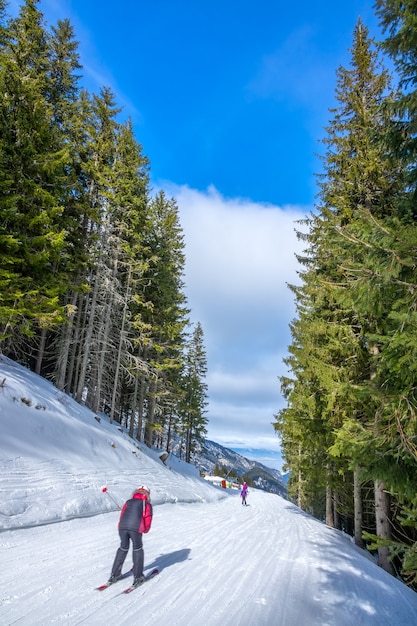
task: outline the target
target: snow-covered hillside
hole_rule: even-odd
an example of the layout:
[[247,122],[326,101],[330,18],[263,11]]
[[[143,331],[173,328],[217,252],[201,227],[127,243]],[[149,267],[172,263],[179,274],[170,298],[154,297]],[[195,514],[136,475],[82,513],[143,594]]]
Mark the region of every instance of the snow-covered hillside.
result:
[[[0,382],[6,379],[0,390],[0,421],[1,434],[0,449],[1,475],[4,486],[0,503],[0,529],[32,526],[49,522],[104,513],[116,508],[110,498],[103,495],[101,487],[105,484],[118,503],[124,500],[137,482],[153,483],[153,502],[157,504],[180,501],[214,501],[219,494],[199,478],[199,471],[183,462],[181,473],[171,471],[162,464],[157,454],[119,430],[119,425],[100,418],[55,388],[52,384],[6,358],[0,355]],[[168,476],[174,490],[165,488]]]
[[[417,594],[378,568],[366,554],[355,547],[348,537],[321,524],[278,496],[251,489],[247,507],[242,506],[237,492],[219,489],[202,480],[194,468],[170,458],[171,467],[165,467],[158,457],[102,418],[99,423],[93,414],[32,373],[0,356],[0,524],[0,624],[25,626],[68,625],[125,625],[140,624],[190,626],[262,626],[349,626],[353,625],[408,626],[417,624]],[[154,507],[154,522],[150,533],[144,537],[146,571],[158,566],[161,574],[128,596],[119,594],[130,579],[100,593],[94,588],[107,580],[118,543],[118,506],[143,482],[151,488]],[[131,553],[124,567],[130,568]]]

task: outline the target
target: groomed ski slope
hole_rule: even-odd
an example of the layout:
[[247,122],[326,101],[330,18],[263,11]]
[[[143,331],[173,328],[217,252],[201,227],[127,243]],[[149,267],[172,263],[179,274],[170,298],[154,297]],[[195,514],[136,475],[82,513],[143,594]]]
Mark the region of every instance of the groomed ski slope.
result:
[[[238,492],[219,489],[202,480],[194,468],[171,458],[166,468],[155,453],[135,444],[117,426],[95,416],[43,380],[0,355],[0,380],[6,379],[0,391],[0,626],[48,626],[56,624],[99,626],[141,625],[166,626],[415,626],[417,622],[417,594],[376,566],[367,553],[357,549],[348,537],[323,525],[278,496],[250,489],[247,508],[241,505]],[[150,534],[144,536],[146,572],[157,566],[161,574],[127,596],[119,593],[130,584],[130,578],[102,592],[94,589],[107,580],[118,543],[117,524],[119,514],[114,500],[121,504],[141,482],[151,488],[155,514]],[[132,565],[130,552],[124,569]]]
[[[194,626],[212,625],[353,626],[365,625],[386,626],[417,624],[417,594],[383,572],[355,549],[347,539],[304,514],[278,496],[251,490],[249,506],[243,508],[237,495],[213,503],[193,504],[167,504],[156,506],[153,528],[144,540],[146,569],[159,568],[160,575],[129,595],[119,595],[130,579],[121,582],[101,593],[93,588],[106,580],[117,545],[117,512],[16,531],[7,531],[0,535],[1,547],[0,587],[1,591],[0,624],[38,626],[58,624],[119,625],[138,624]],[[130,553],[125,566],[130,567]]]

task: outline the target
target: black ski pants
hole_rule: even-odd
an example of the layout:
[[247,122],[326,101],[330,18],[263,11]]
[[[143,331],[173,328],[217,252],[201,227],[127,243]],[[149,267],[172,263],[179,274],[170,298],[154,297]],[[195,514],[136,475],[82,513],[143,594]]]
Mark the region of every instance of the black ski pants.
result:
[[144,559],[144,555],[142,541],[142,534],[136,531],[120,529],[119,532],[121,542],[116,554],[112,569],[112,576],[120,577],[123,565],[129,550],[130,540],[132,541],[133,555],[133,570],[134,578],[137,578],[143,575]]

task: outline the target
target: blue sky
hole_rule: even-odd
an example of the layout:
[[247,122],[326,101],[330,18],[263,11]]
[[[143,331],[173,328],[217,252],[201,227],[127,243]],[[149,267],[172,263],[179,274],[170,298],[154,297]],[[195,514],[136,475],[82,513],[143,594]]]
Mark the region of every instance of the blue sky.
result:
[[[248,450],[271,466],[280,466],[279,443],[271,425],[275,413],[284,406],[278,379],[285,371],[282,361],[290,341],[289,324],[295,312],[291,294],[286,285],[297,281],[295,253],[302,251],[294,233],[295,223],[312,209],[316,192],[316,175],[320,170],[321,141],[333,105],[337,67],[348,64],[353,29],[359,16],[378,39],[379,35],[372,0],[282,2],[278,0],[125,0],[42,0],[39,5],[50,25],[68,16],[74,28],[83,67],[83,84],[96,94],[103,85],[111,88],[124,116],[132,119],[136,135],[150,161],[153,189],[163,188],[177,200],[186,246],[186,290],[193,322],[202,322],[208,362],[208,437],[230,448]],[[13,0],[12,9],[21,4]]]

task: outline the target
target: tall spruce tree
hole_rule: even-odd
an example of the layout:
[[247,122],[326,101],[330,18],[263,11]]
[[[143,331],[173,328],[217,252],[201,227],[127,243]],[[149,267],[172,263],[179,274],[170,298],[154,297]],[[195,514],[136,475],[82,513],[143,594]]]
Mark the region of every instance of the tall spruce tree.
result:
[[36,0],[26,0],[17,17],[9,22],[6,36],[0,49],[0,86],[2,94],[0,105],[0,209],[2,216],[0,231],[1,256],[0,283],[2,298],[0,309],[0,339],[3,343],[13,332],[14,340],[6,346],[22,358],[27,340],[40,328],[48,328],[57,324],[64,317],[60,297],[66,287],[62,277],[54,271],[65,246],[65,232],[61,224],[63,208],[61,203],[62,175],[68,154],[57,137],[52,108],[48,100],[49,82],[49,47],[42,14],[38,9]]
[[205,381],[207,373],[207,362],[204,344],[204,334],[201,324],[197,323],[193,330],[187,347],[182,385],[184,393],[179,409],[180,421],[179,431],[185,444],[185,462],[190,462],[195,451],[203,445],[207,432],[206,426],[207,422],[206,414],[207,398],[207,385]]
[[[375,302],[369,301],[369,276],[358,268],[363,268],[369,255],[369,239],[376,225],[391,217],[394,211],[394,201],[400,185],[401,173],[397,164],[389,159],[385,147],[385,141],[389,127],[383,108],[389,85],[387,72],[378,68],[376,52],[372,51],[367,29],[360,22],[355,30],[352,54],[352,70],[340,70],[337,95],[341,106],[337,112],[327,142],[331,149],[327,155],[328,170],[322,196],[326,207],[335,207],[337,219],[341,217],[337,234],[341,244],[336,248],[344,284],[339,296],[353,322],[362,344],[367,350],[367,358],[362,360],[362,368],[351,381],[363,389],[369,389],[377,366],[374,362],[381,350],[379,335],[383,334],[386,316],[391,304],[390,293],[386,289]],[[390,511],[384,483],[375,463],[373,472],[369,472],[369,455],[365,456],[362,448],[362,457],[368,469],[368,477],[374,478],[377,534],[388,537],[390,531]],[[378,403],[370,400],[366,403],[360,402],[360,393],[351,407],[351,414],[346,423],[352,418],[367,426],[374,437]],[[386,570],[392,570],[386,549],[381,547],[379,557],[380,563]],[[355,457],[351,466],[359,480],[359,468],[364,464]],[[357,501],[356,506],[360,508],[361,503]]]
[[[59,260],[53,267],[55,274],[65,286],[59,303],[64,307],[66,321],[70,310],[71,297],[70,286],[74,284],[74,267],[78,267],[82,261],[82,256],[79,241],[79,223],[78,214],[79,208],[76,191],[78,182],[74,131],[75,119],[78,114],[79,76],[76,72],[81,68],[77,50],[78,44],[74,39],[74,33],[69,21],[65,20],[56,27],[52,26],[47,38],[49,53],[47,99],[51,108],[56,144],[65,152],[65,161],[56,182],[57,194],[63,209],[59,225],[65,232],[65,246],[61,252]],[[58,355],[54,339],[57,335],[56,329],[39,328],[32,342],[33,352],[36,357],[36,372],[50,376],[56,374],[57,360],[64,364],[62,350]]]
[[[131,433],[133,431],[135,416],[131,387],[141,375],[147,365],[137,357],[137,346],[140,342],[145,328],[138,311],[138,305],[142,304],[141,298],[143,275],[147,266],[143,243],[145,229],[148,221],[148,160],[142,153],[142,147],[136,142],[130,120],[119,126],[116,136],[115,157],[112,169],[112,184],[109,190],[107,211],[109,219],[108,256],[112,266],[112,273],[117,285],[116,300],[107,303],[104,309],[104,324],[109,326],[109,320],[114,320],[107,336],[103,335],[100,366],[98,372],[107,370],[109,362],[114,360],[110,352],[107,356],[107,366],[104,365],[103,354],[113,342],[116,346],[115,375],[110,376],[111,386],[110,412],[111,420],[116,413],[125,419]],[[94,385],[96,395],[100,385]]]
[[149,331],[147,339],[142,345],[142,358],[149,363],[151,373],[142,375],[140,406],[146,409],[146,416],[139,416],[140,421],[144,418],[146,422],[144,440],[150,447],[153,443],[155,426],[165,419],[167,412],[162,408],[165,402],[171,403],[172,395],[177,396],[180,392],[179,382],[182,370],[182,356],[189,311],[186,304],[183,277],[185,260],[183,236],[178,214],[178,207],[175,200],[167,198],[164,192],[159,192],[150,203],[150,228],[144,240],[148,262],[148,266],[144,274],[143,306],[143,320],[148,326]]
[[82,334],[80,338],[78,358],[80,363],[77,377],[75,397],[79,402],[85,396],[86,390],[90,387],[89,405],[91,401],[91,384],[95,386],[90,375],[97,371],[102,347],[100,337],[109,299],[115,298],[118,291],[117,278],[113,270],[113,255],[108,253],[111,240],[111,216],[109,210],[109,196],[112,192],[112,170],[115,157],[115,147],[117,123],[116,117],[120,110],[116,107],[114,96],[108,88],[103,88],[98,96],[93,95],[91,111],[92,116],[88,130],[88,144],[89,158],[83,165],[85,176],[86,192],[90,208],[89,213],[91,217],[89,223],[91,245],[87,280],[90,288],[85,293],[78,314],[85,318],[86,323],[81,326]]

